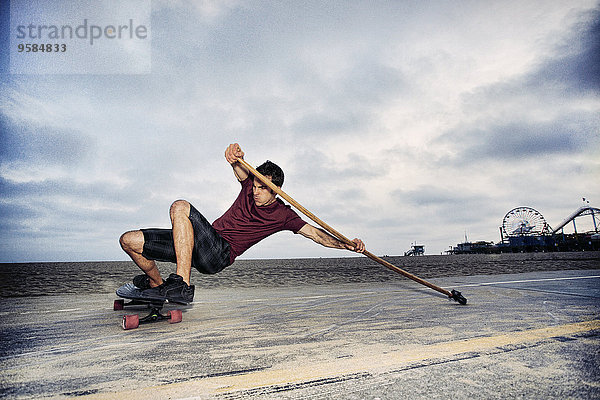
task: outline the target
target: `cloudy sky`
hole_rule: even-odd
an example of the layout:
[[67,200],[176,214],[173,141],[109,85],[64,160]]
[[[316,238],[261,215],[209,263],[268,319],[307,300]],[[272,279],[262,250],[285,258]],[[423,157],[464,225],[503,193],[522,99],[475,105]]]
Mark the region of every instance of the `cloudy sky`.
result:
[[[530,206],[541,212],[550,225],[557,225],[587,198],[597,208],[600,204],[600,4],[596,1],[201,1],[151,1],[151,74],[10,74],[4,49],[0,77],[0,262],[29,261],[125,260],[117,241],[122,232],[143,227],[169,227],[168,210],[173,199],[186,198],[212,222],[228,208],[240,188],[222,154],[229,143],[240,142],[248,162],[257,165],[270,158],[286,171],[285,192],[348,237],[361,237],[374,254],[401,255],[415,241],[424,245],[428,254],[438,254],[464,239],[500,241],[499,227],[506,212],[518,206]],[[286,231],[267,239],[245,253],[242,258],[329,257],[353,255],[339,250],[326,249]],[[8,31],[7,5],[3,5],[3,33]]]

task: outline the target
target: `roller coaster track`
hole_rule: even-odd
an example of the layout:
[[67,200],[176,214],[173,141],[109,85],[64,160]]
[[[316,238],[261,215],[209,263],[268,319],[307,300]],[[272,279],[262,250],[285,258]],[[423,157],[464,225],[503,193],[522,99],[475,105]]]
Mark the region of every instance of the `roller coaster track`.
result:
[[576,218],[582,216],[591,215],[594,223],[594,228],[597,233],[598,231],[598,226],[596,222],[596,214],[600,219],[600,209],[588,206],[582,206],[568,217],[560,224],[555,228],[553,229],[552,234],[556,234],[559,231],[565,226]]

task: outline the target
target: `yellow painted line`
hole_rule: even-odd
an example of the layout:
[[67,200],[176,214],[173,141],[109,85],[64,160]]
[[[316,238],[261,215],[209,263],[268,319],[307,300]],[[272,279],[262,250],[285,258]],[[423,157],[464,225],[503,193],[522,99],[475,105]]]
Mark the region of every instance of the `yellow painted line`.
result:
[[365,373],[376,374],[403,368],[417,362],[455,357],[467,353],[485,353],[504,346],[539,342],[553,337],[564,336],[600,329],[600,320],[588,321],[508,333],[494,336],[482,337],[413,347],[383,354],[372,354],[312,363],[281,365],[265,370],[261,370],[233,376],[221,376],[115,393],[103,393],[80,397],[88,399],[136,399],[167,398],[173,399],[198,398],[254,389],[301,384],[308,382]]

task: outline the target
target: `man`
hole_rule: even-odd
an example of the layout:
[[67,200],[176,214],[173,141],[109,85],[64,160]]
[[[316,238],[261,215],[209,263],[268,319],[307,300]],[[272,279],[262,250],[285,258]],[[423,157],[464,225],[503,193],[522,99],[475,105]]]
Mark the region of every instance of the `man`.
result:
[[[232,264],[237,257],[250,247],[271,234],[284,230],[290,230],[327,247],[352,250],[361,253],[366,249],[361,239],[353,239],[354,246],[347,245],[322,230],[305,222],[288,206],[278,199],[273,191],[252,175],[237,159],[242,158],[245,154],[236,142],[228,147],[224,153],[242,187],[240,193],[231,207],[211,225],[191,204],[184,200],[177,200],[171,205],[170,214],[172,229],[145,229],[123,233],[120,239],[121,247],[145,274],[134,277],[134,284],[143,290],[142,296],[149,299],[186,303],[192,302],[194,294],[194,286],[190,284],[192,266],[202,273],[213,274]],[[283,170],[268,160],[256,169],[281,188],[284,178]],[[166,261],[176,263],[176,272],[163,281],[154,261]]]

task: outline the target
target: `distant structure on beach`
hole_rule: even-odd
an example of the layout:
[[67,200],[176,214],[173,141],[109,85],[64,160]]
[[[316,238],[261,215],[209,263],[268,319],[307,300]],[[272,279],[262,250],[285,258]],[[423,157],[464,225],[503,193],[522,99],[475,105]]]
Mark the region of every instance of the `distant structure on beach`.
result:
[[[589,202],[572,213],[553,229],[546,221],[541,213],[530,207],[518,207],[511,210],[504,216],[500,230],[501,241],[497,244],[485,241],[470,242],[465,238],[465,242],[456,245],[446,252],[450,254],[469,254],[519,252],[567,251],[583,251],[600,250],[600,244],[599,221],[595,219],[600,216],[600,209],[588,206]],[[578,233],[576,219],[590,216],[593,224],[593,230]],[[574,233],[565,233],[564,228],[572,224]]]
[[404,255],[405,256],[419,256],[424,255],[425,250],[424,249],[424,245],[417,245],[416,243],[411,245],[411,249],[405,252]]

